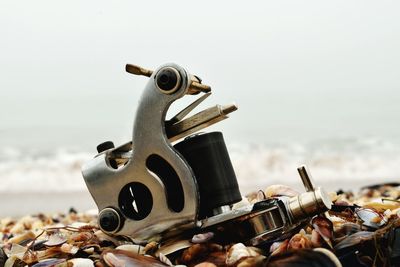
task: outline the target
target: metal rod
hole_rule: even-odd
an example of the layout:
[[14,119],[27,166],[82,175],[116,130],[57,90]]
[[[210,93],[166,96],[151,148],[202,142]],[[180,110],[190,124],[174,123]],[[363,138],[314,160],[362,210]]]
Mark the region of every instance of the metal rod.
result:
[[[126,64],[125,70],[129,73],[136,75],[144,76],[149,77],[152,75],[153,71],[148,69],[143,68],[139,66],[131,64]],[[206,93],[211,91],[211,87],[207,85],[205,85],[191,79],[191,83],[189,87],[189,93],[194,94],[198,92],[202,92]]]
[[312,177],[308,169],[305,165],[303,165],[297,168],[297,169],[302,180],[304,186],[307,192],[313,191],[315,190],[313,182]]

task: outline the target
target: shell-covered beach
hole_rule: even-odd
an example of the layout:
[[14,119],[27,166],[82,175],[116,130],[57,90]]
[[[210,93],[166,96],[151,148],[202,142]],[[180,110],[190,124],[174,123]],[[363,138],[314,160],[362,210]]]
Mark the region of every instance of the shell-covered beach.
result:
[[[175,248],[173,253],[163,254],[165,244],[154,242],[135,244],[132,239],[105,235],[97,226],[97,211],[78,212],[72,208],[67,213],[37,213],[16,218],[4,217],[0,219],[0,267],[21,267],[26,266],[43,267],[64,266],[86,267],[159,266],[242,266],[400,266],[400,184],[391,184],[381,184],[363,188],[359,192],[343,191],[329,193],[333,203],[331,211],[315,217],[282,239],[278,239],[256,247],[245,245],[246,240],[233,243],[223,241],[230,239],[212,232],[197,233],[188,239],[175,240]],[[241,201],[245,203],[256,203],[267,198],[280,197],[291,197],[297,194],[296,190],[284,185],[272,185],[263,190],[255,191]]]

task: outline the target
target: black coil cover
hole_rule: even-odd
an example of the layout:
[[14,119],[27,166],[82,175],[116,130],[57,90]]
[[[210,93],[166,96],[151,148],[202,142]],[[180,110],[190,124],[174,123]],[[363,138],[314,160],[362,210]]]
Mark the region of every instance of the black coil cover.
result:
[[191,167],[195,175],[198,185],[200,193],[200,219],[213,215],[213,209],[223,206],[233,204],[241,200],[241,196],[233,167],[221,132],[212,132],[210,133],[200,134],[189,137],[174,146],[177,151],[179,151]]

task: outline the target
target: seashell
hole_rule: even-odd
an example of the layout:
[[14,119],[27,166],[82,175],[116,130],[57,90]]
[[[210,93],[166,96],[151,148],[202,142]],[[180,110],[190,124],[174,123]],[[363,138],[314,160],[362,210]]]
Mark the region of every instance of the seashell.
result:
[[341,241],[337,244],[336,244],[334,248],[337,253],[340,254],[344,253],[349,250],[352,250],[366,242],[373,241],[374,237],[374,233],[372,232],[363,231],[352,234]]
[[214,233],[212,232],[205,232],[207,233],[203,233],[195,235],[194,235],[191,241],[194,243],[204,243],[210,240],[214,237]]
[[9,252],[7,253],[6,251],[6,253],[9,258],[13,257],[20,258],[18,259],[22,260],[24,255],[26,251],[26,248],[18,244],[12,244],[12,245]]
[[381,214],[371,209],[361,208],[356,210],[356,214],[358,218],[362,221],[365,226],[377,229],[385,224],[386,224],[386,220]]
[[181,262],[184,263],[188,263],[197,258],[199,258],[204,257],[206,253],[208,250],[207,246],[204,244],[197,244],[190,246],[188,249],[184,250],[184,251],[181,257]]
[[141,254],[141,255],[145,254],[144,249],[144,247],[139,245],[133,244],[124,244],[126,245],[121,245],[115,248],[118,250],[121,250],[126,251],[137,254]]
[[163,263],[164,263],[169,266],[173,266],[172,262],[163,254],[161,253],[159,253],[159,260]]
[[25,233],[15,236],[7,241],[10,243],[21,243],[23,241],[28,240],[30,241],[36,237],[34,233],[31,231],[26,231]]
[[289,239],[287,239],[281,242],[275,242],[271,245],[270,250],[271,256],[275,256],[283,253],[287,251],[288,243],[289,243]]
[[361,229],[360,225],[355,223],[350,222],[346,222],[336,227],[335,228],[334,234],[335,238],[339,238],[344,236],[348,236],[357,232],[361,231]]
[[[399,208],[400,208],[400,203],[398,202],[390,202],[388,201],[384,203],[380,202],[374,202],[376,201],[372,202],[364,203],[363,208],[377,210],[375,211],[382,212],[383,212],[388,209],[393,210]],[[379,200],[381,200],[380,198]]]
[[311,242],[313,247],[322,247],[324,245],[324,241],[321,235],[314,229],[313,228],[311,235]]
[[80,249],[76,246],[74,246],[70,244],[65,243],[63,244],[62,244],[60,248],[61,252],[71,254],[75,255],[73,254],[76,254],[79,250]]
[[9,257],[5,263],[4,267],[22,267],[26,266],[26,263],[20,259],[15,257],[10,257],[10,259]]
[[124,244],[121,241],[116,238],[106,234],[100,230],[99,230],[94,233],[94,234],[97,239],[101,242],[110,242],[116,246]]
[[245,259],[238,264],[237,267],[264,267],[267,261],[267,259],[265,256],[261,255],[253,257],[250,257]]
[[33,267],[67,267],[67,261],[64,259],[57,259],[53,258],[51,259],[47,259],[40,261],[32,266]]
[[29,239],[28,239],[19,243],[20,245],[25,246],[29,246],[30,248],[31,249],[35,251],[35,250],[39,250],[46,246],[44,246],[44,243],[48,241],[46,240],[41,240],[33,239],[35,240]]
[[64,236],[59,233],[55,233],[51,235],[50,234],[49,240],[44,243],[43,244],[48,247],[59,246],[66,242],[67,240]]
[[94,267],[94,264],[92,260],[91,259],[83,258],[76,258],[68,260],[68,267]]
[[323,239],[331,248],[333,247],[332,244],[331,240],[333,236],[333,225],[331,221],[325,217],[317,216],[312,219],[312,222],[311,222],[314,229]]
[[210,253],[204,258],[203,259],[204,262],[207,262],[215,264],[217,266],[225,266],[226,258],[226,252],[224,251],[216,251]]
[[85,242],[88,241],[93,238],[93,233],[89,232],[79,232],[75,234],[73,234],[70,238],[70,239],[76,242],[81,242],[81,241]]
[[[168,243],[160,247],[155,253],[156,256],[158,256],[160,252],[161,253],[165,255],[169,255],[170,254],[178,251],[184,249],[186,249],[193,245],[189,240],[177,240],[179,241],[174,241],[170,243]],[[157,243],[154,244],[153,245],[151,241],[148,245],[150,246],[148,247],[147,248],[147,244],[145,248],[146,254],[149,254],[148,251],[155,249],[158,247]],[[156,247],[153,246],[157,245],[156,246]]]
[[299,233],[297,234],[296,234],[289,240],[287,249],[289,250],[292,249],[296,250],[297,249],[311,248],[312,247],[312,243],[305,234]]
[[181,256],[178,260],[179,263],[191,265],[199,262],[204,261],[211,262],[219,266],[220,265],[225,263],[226,255],[225,251],[223,251],[223,247],[220,245],[212,243],[204,243],[202,244],[195,244],[184,250]]
[[299,192],[285,185],[281,185],[277,184],[279,185],[272,185],[267,187],[264,191],[266,197],[277,197],[282,196],[293,197],[299,195]]
[[238,243],[234,245],[228,250],[226,261],[227,266],[231,266],[235,264],[241,260],[242,259],[249,257],[254,257],[260,255],[260,254],[252,249],[247,247],[243,244],[242,243]]
[[149,266],[159,267],[162,266],[167,266],[154,258],[120,250],[111,250],[102,253],[102,258],[108,266],[114,267],[118,267]]

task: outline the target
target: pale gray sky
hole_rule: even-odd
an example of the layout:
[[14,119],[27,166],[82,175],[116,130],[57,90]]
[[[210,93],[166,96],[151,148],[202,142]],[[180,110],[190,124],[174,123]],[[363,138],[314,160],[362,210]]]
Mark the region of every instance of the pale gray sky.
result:
[[1,0],[0,6],[0,144],[13,145],[19,142],[26,144],[69,145],[73,143],[79,146],[94,145],[102,140],[111,139],[121,142],[131,135],[131,128],[135,106],[147,79],[129,75],[124,72],[125,63],[132,63],[153,69],[166,62],[176,62],[204,79],[205,83],[212,85],[214,93],[203,106],[236,102],[241,108],[219,127],[233,140],[268,140],[288,135],[292,137],[312,135],[316,138],[333,135],[386,135],[390,137],[400,135],[399,119],[400,83],[400,2],[396,1],[202,1],[54,1],[9,1]]

